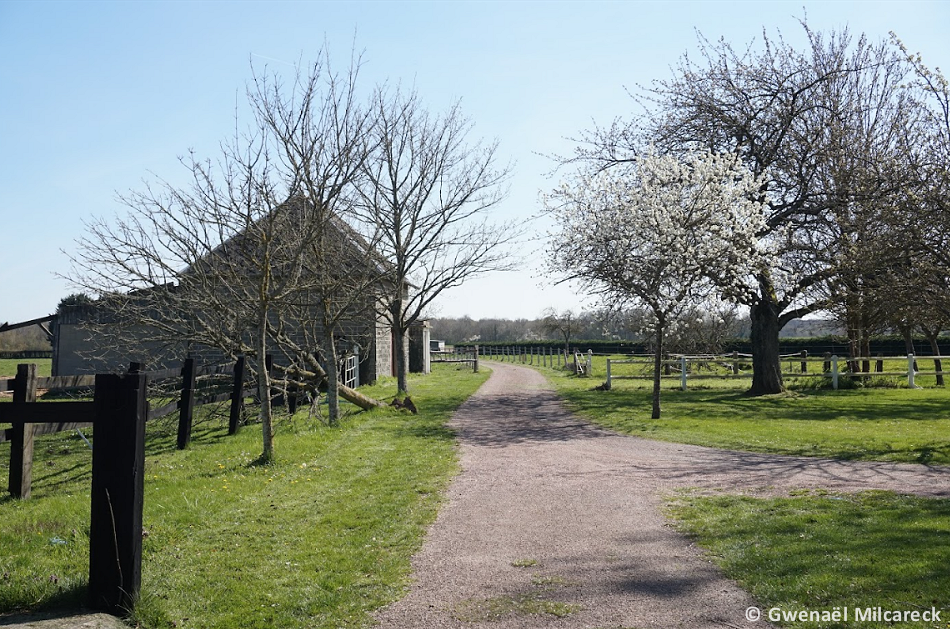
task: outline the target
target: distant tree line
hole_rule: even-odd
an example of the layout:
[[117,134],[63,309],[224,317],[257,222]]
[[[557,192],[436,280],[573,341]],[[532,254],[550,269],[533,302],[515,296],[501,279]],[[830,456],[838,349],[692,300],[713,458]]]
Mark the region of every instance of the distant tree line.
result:
[[[644,310],[632,309],[617,311],[605,308],[578,312],[548,308],[536,319],[514,319],[488,318],[476,320],[466,316],[459,318],[437,318],[430,320],[431,338],[445,341],[449,344],[478,343],[527,343],[550,341],[573,347],[576,341],[596,341],[638,343],[652,350],[655,342],[654,331],[648,327],[649,316]],[[750,328],[748,319],[740,316],[733,309],[717,312],[703,311],[696,309],[687,323],[681,326],[663,345],[668,352],[711,353],[718,352],[729,339],[748,338]]]

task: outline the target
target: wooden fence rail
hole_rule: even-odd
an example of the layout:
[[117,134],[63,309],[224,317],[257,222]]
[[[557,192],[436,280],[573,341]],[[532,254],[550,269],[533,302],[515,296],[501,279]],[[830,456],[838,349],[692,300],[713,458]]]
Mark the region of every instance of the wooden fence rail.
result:
[[[916,388],[915,378],[920,375],[935,375],[938,379],[938,384],[942,384],[942,361],[940,356],[927,357],[935,362],[934,371],[919,371],[918,358],[913,354],[895,357],[878,356],[873,358],[858,357],[854,358],[841,358],[837,356],[809,357],[806,352],[781,356],[783,364],[787,359],[792,365],[799,364],[800,371],[788,374],[796,378],[810,378],[817,377],[830,379],[834,389],[839,389],[840,377],[863,378],[882,376],[893,376],[906,377],[909,388]],[[681,390],[687,390],[689,380],[710,379],[751,378],[751,371],[740,373],[739,360],[752,358],[734,353],[732,355],[710,356],[691,356],[681,355],[661,362],[665,376],[673,375],[681,380]],[[615,365],[636,364],[652,369],[652,357],[645,357],[619,360],[607,358],[605,387],[609,390],[614,380],[631,379],[653,379],[652,373],[637,375],[617,375],[614,371]],[[728,368],[732,373],[701,373],[691,367],[714,365]],[[903,370],[883,371],[884,361],[906,361],[907,368]],[[870,365],[872,359],[876,363],[874,372],[856,370],[855,366],[862,364]],[[809,371],[808,364],[821,363],[821,369]]]
[[129,609],[139,594],[141,579],[142,517],[144,487],[144,439],[147,414],[147,375],[143,373],[97,375],[94,380],[95,394],[93,401],[46,403],[36,402],[36,364],[20,364],[16,373],[13,402],[0,404],[0,422],[12,423],[10,493],[24,499],[30,496],[33,441],[36,426],[51,422],[58,425],[81,423],[96,426],[96,442],[93,454],[90,533],[89,603],[92,607],[118,615]]
[[[906,377],[909,386],[915,387],[915,376],[934,375],[938,385],[944,385],[943,356],[916,356],[912,354],[896,357],[877,356],[840,358],[827,353],[822,356],[809,355],[806,349],[801,351],[780,356],[780,362],[789,375],[795,377],[822,377],[831,379],[833,387],[837,388],[840,377],[863,378],[878,376],[891,376]],[[670,355],[662,363],[664,377],[678,377],[681,381],[681,387],[686,388],[688,379],[715,378],[750,378],[751,355],[734,352],[720,355]],[[585,353],[576,350],[528,345],[489,345],[481,348],[481,356],[491,360],[560,368],[569,368],[579,374],[590,374],[593,352],[589,350]],[[618,375],[613,371],[616,365],[635,363],[652,366],[653,355],[630,355],[629,359],[607,359],[607,387],[616,379],[650,379],[653,375]],[[715,365],[732,373],[698,373],[690,368],[698,365]],[[885,361],[907,361],[907,369],[884,371]],[[933,371],[921,371],[917,363],[922,360],[933,360]],[[820,369],[813,368],[816,363],[822,364]]]
[[[229,434],[234,434],[237,430],[242,411],[244,398],[256,395],[256,389],[245,389],[245,360],[242,355],[234,364],[214,365],[195,367],[193,358],[185,359],[182,367],[147,372],[150,383],[179,377],[183,378],[180,396],[161,406],[147,411],[147,420],[151,421],[180,411],[178,447],[183,450],[189,443],[194,410],[203,405],[231,400]],[[33,378],[28,385],[18,385],[18,378],[0,380],[0,392],[14,392],[15,400],[17,386],[27,386],[35,390],[43,389],[56,392],[94,388],[96,376],[83,375]],[[195,398],[195,381],[201,377],[234,374],[229,390],[215,395]],[[89,421],[48,421],[33,427],[36,436],[87,427],[91,425]],[[68,414],[70,401],[50,403],[50,408],[33,411],[41,413]],[[14,429],[0,430],[0,443],[10,440]],[[186,372],[189,368],[192,372],[186,378]]]
[[487,359],[499,361],[542,366],[553,368],[570,368],[579,374],[589,373],[592,350],[583,352],[576,349],[511,345],[509,346],[485,346],[482,351],[482,355]]
[[479,348],[477,345],[472,348],[466,347],[459,350],[454,349],[450,351],[430,351],[430,363],[459,363],[463,364],[468,363],[472,364],[473,372],[479,372],[479,359],[480,355]]
[[[0,441],[11,442],[9,490],[14,497],[27,499],[31,492],[34,436],[91,426],[95,429],[92,456],[92,475],[89,576],[88,596],[90,607],[120,616],[129,610],[140,593],[142,554],[142,514],[144,502],[144,451],[146,422],[179,411],[178,448],[189,445],[194,409],[204,404],[230,400],[229,435],[238,431],[245,397],[256,395],[256,390],[245,389],[246,359],[241,355],[233,365],[196,366],[194,359],[186,359],[181,368],[144,372],[140,363],[132,363],[127,374],[37,378],[35,364],[19,364],[15,379],[0,380],[0,391],[13,391],[13,401],[0,403],[0,423],[11,423],[12,428],[0,432]],[[179,397],[156,409],[149,410],[148,383],[160,380],[181,377]],[[37,390],[93,388],[93,401],[37,402]],[[231,375],[229,391],[198,397],[197,378]]]

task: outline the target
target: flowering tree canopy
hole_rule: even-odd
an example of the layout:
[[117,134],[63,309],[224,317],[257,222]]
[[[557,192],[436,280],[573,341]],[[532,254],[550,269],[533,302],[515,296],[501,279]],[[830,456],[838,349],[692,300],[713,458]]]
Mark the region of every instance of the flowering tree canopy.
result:
[[549,263],[550,270],[566,280],[578,280],[586,289],[614,302],[635,302],[650,309],[656,328],[656,355],[654,381],[654,418],[659,416],[659,372],[664,331],[674,324],[684,309],[716,294],[738,301],[756,290],[755,272],[772,264],[769,240],[759,237],[766,232],[765,206],[760,183],[734,153],[691,153],[682,158],[648,152],[632,161],[596,173],[583,172],[545,198],[544,203],[559,225],[557,254]]

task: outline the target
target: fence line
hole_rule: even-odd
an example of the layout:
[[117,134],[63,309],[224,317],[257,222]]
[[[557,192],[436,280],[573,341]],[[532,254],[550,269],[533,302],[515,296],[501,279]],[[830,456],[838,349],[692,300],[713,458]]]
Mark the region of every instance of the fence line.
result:
[[498,361],[541,366],[553,368],[571,368],[576,374],[590,374],[594,352],[588,349],[585,353],[577,349],[563,348],[556,348],[541,346],[504,345],[502,346],[487,346],[483,348],[483,356],[489,359]]
[[430,363],[459,363],[464,364],[468,363],[472,365],[473,372],[477,373],[479,370],[479,346],[454,348],[450,350],[442,350],[430,351]]
[[147,414],[147,374],[139,372],[124,374],[98,374],[94,380],[95,395],[93,401],[50,403],[36,402],[37,381],[35,364],[20,364],[14,381],[13,402],[0,404],[0,422],[12,423],[11,448],[10,493],[26,499],[30,491],[35,425],[52,421],[61,423],[65,414],[71,422],[90,423],[99,429],[93,454],[90,531],[89,603],[93,608],[119,615],[130,607],[139,594],[141,578],[142,516],[144,477],[144,439]]
[[[35,364],[19,364],[15,379],[0,380],[0,391],[13,391],[13,401],[0,404],[0,423],[12,423],[12,428],[0,432],[0,441],[10,441],[11,447],[8,490],[15,498],[28,499],[31,493],[34,438],[39,435],[91,426],[96,429],[92,460],[92,476],[88,602],[91,607],[119,615],[130,608],[140,593],[142,552],[142,513],[144,502],[144,450],[146,422],[179,411],[178,448],[185,448],[189,444],[194,409],[204,404],[231,399],[229,434],[236,433],[245,398],[256,392],[245,388],[246,359],[240,355],[234,364],[197,367],[193,358],[186,359],[181,368],[145,372],[140,363],[131,363],[128,373],[38,378]],[[158,408],[149,410],[148,382],[178,377],[182,379],[180,397]],[[53,390],[93,388],[93,401],[37,402],[37,391],[42,388]],[[230,391],[197,398],[197,378],[232,375]],[[355,369],[348,360],[343,367],[351,372]],[[354,380],[358,375],[350,373],[345,376]]]
[[[803,353],[781,356],[781,360],[789,359],[800,364],[800,372],[788,374],[796,378],[820,377],[830,379],[834,389],[839,389],[841,375],[853,378],[865,378],[881,376],[898,376],[907,378],[908,387],[916,388],[915,378],[920,375],[935,375],[938,379],[938,383],[942,384],[942,356],[927,357],[935,362],[934,371],[922,371],[918,369],[918,358],[913,354],[895,357],[887,357],[879,356],[872,358],[863,357],[843,358],[837,356],[809,357]],[[673,371],[678,372],[682,390],[687,390],[688,380],[713,379],[750,378],[753,372],[740,373],[738,366],[738,354],[714,356],[691,356],[681,355],[672,360],[661,361],[665,376],[673,375]],[[652,367],[652,359],[645,358],[640,360],[632,359],[618,360],[607,358],[607,377],[605,385],[609,390],[614,380],[632,379],[652,379],[654,374],[632,375],[616,375],[613,370],[614,366],[622,364],[637,364]],[[697,373],[695,369],[690,374],[690,367],[710,364],[731,367],[732,373]],[[883,371],[884,360],[897,360],[906,361],[907,369],[896,371]],[[841,362],[853,367],[863,362],[868,365],[875,360],[875,371],[855,371],[850,368],[842,369]],[[822,363],[821,371],[808,372],[808,363]]]
[[[779,356],[781,365],[788,365],[787,375],[791,377],[819,377],[830,378],[834,387],[838,388],[840,377],[865,378],[880,376],[906,377],[909,385],[914,388],[916,375],[936,376],[938,385],[944,384],[942,364],[943,356],[919,356],[911,354],[894,357],[886,357],[880,354],[872,357],[839,357],[826,353],[822,356],[809,355],[807,350]],[[719,378],[751,378],[751,354],[735,352],[725,354],[689,355],[670,354],[662,361],[663,377],[677,377],[685,390],[688,379]],[[593,351],[588,349],[586,353],[573,349],[511,344],[483,346],[481,350],[484,357],[498,361],[555,368],[568,368],[580,375],[590,375]],[[652,367],[654,358],[652,354],[635,354],[623,359],[607,359],[607,387],[616,379],[652,379],[652,373],[641,375],[617,375],[612,367],[623,364],[641,364]],[[716,365],[730,372],[703,374],[689,368],[698,365]],[[907,360],[908,368],[897,371],[884,371],[884,361]],[[925,359],[934,361],[933,371],[923,371],[918,368],[918,362]],[[809,365],[821,363],[821,370],[810,370]]]

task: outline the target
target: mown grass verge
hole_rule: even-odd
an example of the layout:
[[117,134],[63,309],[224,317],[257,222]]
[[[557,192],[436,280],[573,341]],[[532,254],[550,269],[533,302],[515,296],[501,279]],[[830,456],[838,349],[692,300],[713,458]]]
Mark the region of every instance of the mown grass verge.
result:
[[573,410],[590,421],[619,432],[661,440],[748,451],[861,460],[878,460],[945,465],[950,464],[950,390],[940,387],[918,389],[896,388],[859,388],[836,390],[814,387],[815,381],[801,381],[797,388],[783,394],[755,397],[744,395],[749,382],[731,380],[697,381],[686,391],[665,382],[661,396],[662,414],[659,420],[651,420],[651,383],[643,381],[615,381],[611,391],[592,390],[604,380],[603,366],[595,365],[593,377],[577,377],[560,370],[544,368],[544,372]]
[[[950,623],[950,598],[950,501],[876,492],[849,495],[804,491],[786,498],[756,498],[744,496],[702,496],[683,493],[672,500],[669,510],[680,528],[696,538],[728,576],[736,580],[756,598],[763,610],[763,619],[767,619],[768,610],[815,611],[849,608],[848,622],[779,621],[779,626],[797,629],[824,629],[877,627],[945,629]],[[941,622],[866,622],[857,620],[856,609],[878,608],[894,611],[941,611]]]
[[[236,436],[228,438],[226,418],[216,417],[199,422],[189,450],[176,451],[174,421],[150,425],[147,445],[142,598],[130,617],[143,628],[186,627],[356,627],[369,625],[371,611],[401,595],[408,582],[410,556],[418,549],[426,526],[433,520],[445,486],[457,468],[453,434],[444,425],[452,411],[482,383],[488,375],[437,365],[433,375],[411,379],[413,398],[421,413],[416,416],[391,410],[351,414],[335,429],[308,418],[307,409],[279,421],[276,442],[277,463],[263,467],[254,463],[260,451],[260,426],[248,425]],[[39,438],[34,466],[33,498],[26,501],[0,498],[0,612],[80,604],[87,582],[90,452],[79,436],[74,433]],[[385,400],[397,394],[394,380],[363,390]],[[6,470],[9,448],[2,448],[0,469]]]

